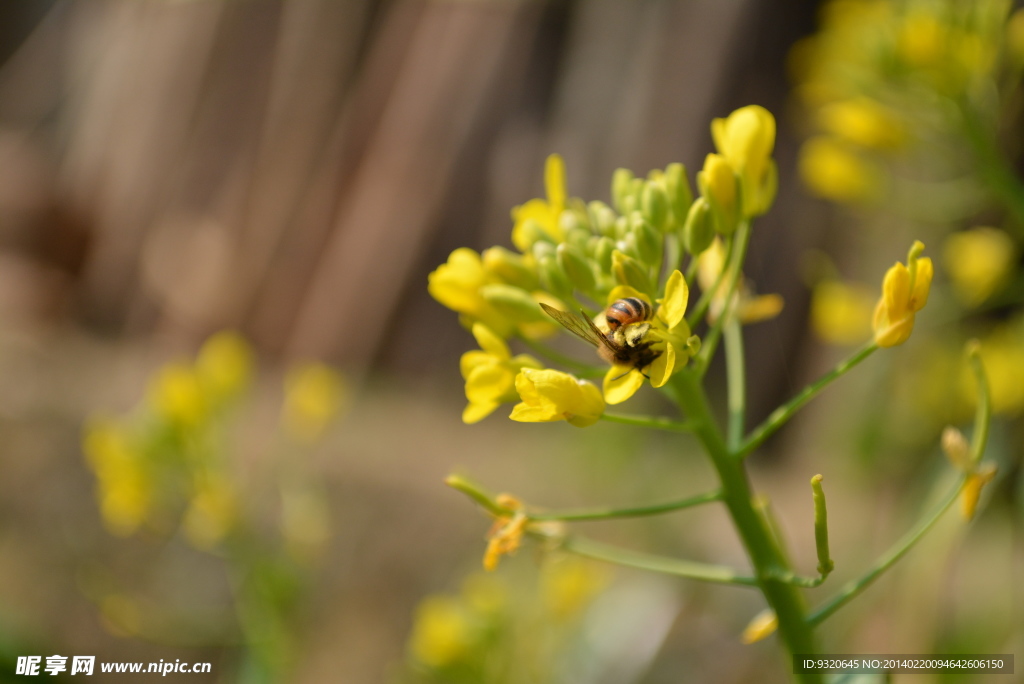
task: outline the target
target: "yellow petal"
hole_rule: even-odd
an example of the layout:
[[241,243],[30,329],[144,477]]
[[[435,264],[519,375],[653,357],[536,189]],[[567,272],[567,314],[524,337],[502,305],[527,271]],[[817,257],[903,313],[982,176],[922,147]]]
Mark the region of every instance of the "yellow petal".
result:
[[479,255],[471,249],[461,248],[452,252],[447,262],[441,265],[428,276],[428,292],[441,304],[460,313],[476,315],[484,303],[478,289],[484,284],[486,277]]
[[671,376],[675,368],[676,362],[676,354],[675,345],[668,343],[663,353],[657,357],[653,363],[646,369],[650,377],[652,387],[658,388],[663,386]]
[[606,373],[603,384],[605,402],[609,404],[619,404],[629,399],[643,385],[644,377],[640,372],[630,366],[614,365]]
[[658,315],[670,330],[678,325],[684,318],[688,301],[688,287],[682,273],[676,269],[669,277],[666,283],[665,294],[658,311]]
[[540,407],[530,406],[525,403],[519,403],[514,406],[509,419],[519,422],[552,422],[564,419],[560,414],[553,412],[549,409]]
[[469,403],[465,408],[462,415],[462,419],[465,424],[475,424],[492,413],[500,404],[496,402],[489,402],[485,403]]
[[481,403],[498,402],[507,397],[514,399],[511,395],[515,386],[515,372],[503,364],[493,363],[478,366],[472,370],[466,380],[465,389],[466,398],[472,403]]
[[914,311],[919,311],[926,305],[934,272],[932,260],[927,257],[917,259],[917,265],[911,297],[909,304],[909,308]]
[[485,325],[481,323],[475,323],[472,328],[472,333],[482,350],[491,354],[499,360],[508,360],[510,357],[510,352],[506,343]]
[[460,371],[463,378],[467,379],[472,371],[479,366],[495,363],[495,358],[490,354],[486,352],[478,350],[471,350],[463,354],[460,359]]
[[769,294],[750,299],[742,300],[736,314],[743,324],[750,324],[768,320],[777,316],[783,310],[784,302],[779,294]]
[[898,262],[888,270],[883,281],[883,297],[890,321],[903,318],[908,309],[910,290],[910,277],[909,270],[902,263]]
[[566,421],[577,427],[587,427],[597,422],[605,410],[605,403],[601,391],[591,383],[585,382],[580,384],[580,397],[572,413],[566,416]]
[[618,285],[611,290],[606,301],[609,305],[620,299],[629,298],[638,298],[651,304],[650,298],[647,294],[643,293],[628,285]]

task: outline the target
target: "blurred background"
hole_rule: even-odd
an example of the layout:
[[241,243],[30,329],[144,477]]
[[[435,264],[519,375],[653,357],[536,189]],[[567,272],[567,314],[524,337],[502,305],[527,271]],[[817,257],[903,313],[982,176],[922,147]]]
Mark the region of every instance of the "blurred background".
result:
[[[845,355],[885,271],[917,237],[937,256],[948,234],[985,224],[1006,237],[976,258],[964,281],[999,270],[998,284],[958,299],[955,279],[944,280],[917,337],[842,381],[754,457],[755,482],[771,498],[800,568],[814,567],[808,477],[825,473],[837,579],[808,594],[819,602],[904,532],[942,479],[938,435],[945,423],[970,423],[956,351],[969,335],[997,335],[1005,394],[992,443],[1000,469],[989,508],[969,528],[953,516],[905,564],[822,630],[831,652],[1024,652],[1020,409],[1024,409],[1019,264],[1021,228],[1011,185],[1020,177],[1020,71],[1014,57],[1024,34],[1009,2],[962,3],[980,16],[948,20],[980,40],[997,31],[1006,51],[973,65],[968,86],[918,83],[913,104],[879,98],[897,117],[870,121],[907,144],[848,135],[829,103],[875,97],[871,82],[808,67],[848,58],[871,37],[908,34],[919,57],[929,29],[899,24],[903,5],[949,19],[948,3],[712,1],[334,0],[244,1],[37,0],[0,5],[0,662],[0,681],[13,677],[16,655],[96,655],[99,661],[211,661],[211,675],[176,675],[181,681],[436,681],[567,682],[786,681],[789,669],[772,641],[744,647],[738,634],[761,608],[755,592],[702,586],[600,566],[557,565],[527,548],[486,579],[475,577],[489,521],[442,482],[452,470],[550,507],[646,502],[695,493],[713,482],[694,445],[617,426],[518,425],[497,414],[478,425],[463,426],[459,356],[474,344],[455,316],[428,296],[425,277],[455,248],[509,245],[510,208],[543,194],[543,162],[552,151],[565,157],[571,195],[607,201],[613,169],[647,170],[680,160],[693,173],[712,149],[709,121],[748,103],[764,105],[778,118],[779,199],[755,229],[746,273],[761,291],[783,295],[783,315],[748,329],[750,426]],[[593,534],[635,548],[743,566],[742,552],[721,512],[700,510],[653,520],[599,524]],[[478,647],[502,656],[502,676],[443,672],[464,655],[467,605],[498,625]],[[962,93],[967,92],[992,140],[960,152],[941,112]],[[125,494],[124,466],[137,452],[149,465]],[[973,162],[994,147],[1004,157],[1003,176]],[[859,183],[907,192],[836,192]],[[238,369],[236,376],[203,375],[211,364]],[[865,89],[822,95],[822,82]],[[841,38],[801,42],[825,26]],[[857,167],[849,155],[879,152]]]

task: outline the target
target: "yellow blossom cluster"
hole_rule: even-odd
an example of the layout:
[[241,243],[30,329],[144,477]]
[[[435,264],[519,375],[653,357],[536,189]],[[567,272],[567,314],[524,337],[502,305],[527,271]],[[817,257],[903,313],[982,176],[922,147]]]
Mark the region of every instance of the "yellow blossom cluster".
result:
[[[479,253],[467,248],[456,249],[428,278],[428,291],[438,302],[458,313],[480,347],[463,355],[461,365],[468,403],[462,419],[474,424],[505,403],[515,403],[511,418],[527,422],[565,421],[580,427],[592,424],[603,414],[606,405],[626,401],[648,380],[660,388],[698,352],[700,343],[685,320],[690,284],[679,269],[688,253],[694,265],[704,252],[719,256],[701,260],[701,289],[715,292],[713,318],[722,312],[731,289],[723,276],[726,266],[722,239],[730,239],[740,225],[767,211],[775,199],[778,173],[772,155],[776,133],[773,115],[753,104],[712,122],[711,131],[717,151],[708,155],[696,179],[699,192],[695,199],[685,168],[677,162],[640,179],[624,168],[613,173],[610,204],[573,198],[567,190],[565,164],[559,155],[550,155],[545,165],[545,197],[532,199],[512,210],[511,249],[496,246]],[[602,390],[561,370],[548,369],[532,355],[511,353],[509,341],[515,338],[531,348],[564,329],[559,323],[597,347],[607,347],[605,340],[621,351],[603,355],[609,363]],[[653,316],[630,324],[625,331],[612,331],[603,308],[627,297],[643,301]],[[746,282],[737,291],[739,315],[744,322],[767,319],[782,309],[779,297],[753,298]],[[562,312],[570,320],[556,319],[550,312]]]

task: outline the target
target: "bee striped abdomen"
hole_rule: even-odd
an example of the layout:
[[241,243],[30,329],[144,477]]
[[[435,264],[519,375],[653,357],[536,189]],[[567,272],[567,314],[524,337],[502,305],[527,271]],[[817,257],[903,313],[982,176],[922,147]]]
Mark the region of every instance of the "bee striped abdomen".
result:
[[606,321],[610,330],[614,331],[628,324],[646,321],[651,317],[652,311],[650,304],[640,298],[630,297],[614,301],[605,312]]

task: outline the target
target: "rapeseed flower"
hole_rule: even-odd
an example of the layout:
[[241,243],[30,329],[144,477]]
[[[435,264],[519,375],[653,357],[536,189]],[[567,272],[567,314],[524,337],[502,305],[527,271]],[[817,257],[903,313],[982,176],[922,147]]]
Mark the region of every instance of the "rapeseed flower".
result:
[[871,332],[873,311],[875,304],[872,294],[865,287],[828,278],[816,284],[813,289],[811,304],[811,323],[816,334],[827,343],[845,345],[859,343],[867,339]]
[[425,598],[417,609],[410,645],[415,658],[429,667],[440,668],[450,665],[460,660],[468,654],[473,640],[473,633],[471,617],[456,598],[438,595]]
[[344,385],[341,375],[334,369],[322,363],[303,363],[291,369],[285,378],[285,395],[283,411],[283,423],[288,433],[297,441],[309,444],[319,439],[341,410],[344,397]]
[[513,209],[512,216],[514,223],[511,242],[522,252],[527,252],[535,242],[542,239],[555,243],[562,242],[563,232],[561,225],[561,215],[567,205],[567,194],[565,168],[562,158],[555,153],[547,158],[545,168],[545,184],[547,199],[533,199]]
[[883,293],[876,306],[873,323],[875,334],[875,342],[881,347],[890,347],[900,345],[908,339],[913,329],[916,313],[926,305],[933,275],[933,266],[930,258],[920,256],[924,249],[923,243],[915,241],[908,254],[907,265],[898,262],[887,271],[883,283]]
[[548,369],[542,370],[523,368],[515,378],[515,388],[522,402],[513,407],[510,419],[521,422],[552,422],[564,420],[577,427],[586,427],[596,422],[604,412],[606,402],[598,389],[592,384],[560,371]]
[[208,414],[209,399],[204,391],[203,385],[194,366],[183,362],[173,362],[162,367],[150,383],[148,401],[155,413],[169,423],[182,429],[193,429],[204,421]]
[[97,478],[97,494],[104,523],[111,532],[120,536],[127,536],[135,532],[144,521],[153,503],[153,484],[143,461],[143,456],[126,427],[112,419],[99,417],[91,420],[86,426],[83,441],[83,448],[87,461]]
[[544,366],[531,356],[523,354],[513,357],[506,343],[482,323],[475,323],[471,330],[481,349],[463,353],[460,362],[460,369],[465,382],[465,394],[469,402],[463,412],[463,421],[468,424],[476,423],[492,413],[500,404],[519,400],[516,390],[516,376],[525,368],[540,370]]
[[764,214],[770,207],[775,197],[778,181],[777,167],[772,157],[776,133],[776,124],[772,114],[759,105],[751,105],[735,110],[726,118],[717,118],[712,121],[711,130],[715,146],[740,180],[741,215],[748,218]]
[[943,261],[958,297],[969,306],[977,306],[999,290],[1007,281],[1017,260],[1017,249],[1012,239],[1003,231],[988,227],[978,227],[970,230],[953,234],[946,239],[943,251]]
[[251,346],[240,334],[230,331],[221,331],[210,337],[201,347],[196,358],[196,370],[199,381],[208,397],[217,402],[227,401],[237,396],[249,385],[253,373],[254,356]]

